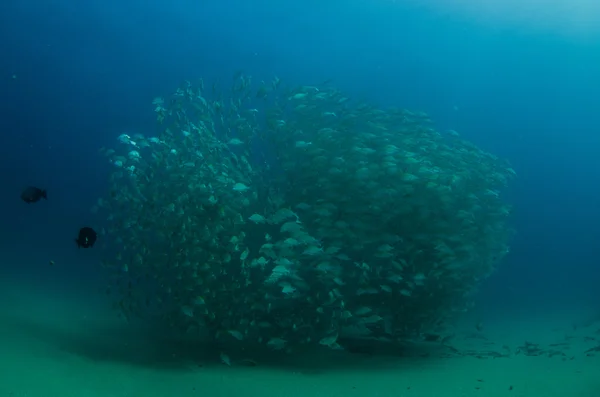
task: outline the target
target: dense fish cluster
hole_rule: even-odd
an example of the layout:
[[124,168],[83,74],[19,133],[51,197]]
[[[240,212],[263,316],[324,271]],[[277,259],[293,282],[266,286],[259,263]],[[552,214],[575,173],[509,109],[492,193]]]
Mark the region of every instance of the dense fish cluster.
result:
[[113,278],[107,292],[115,296],[115,305],[126,316],[160,316],[166,323],[185,332],[200,332],[224,343],[239,341],[287,351],[310,343],[338,349],[353,338],[397,342],[428,333],[455,312],[466,309],[470,295],[508,251],[510,207],[501,199],[500,191],[515,174],[508,164],[461,138],[456,132],[438,133],[427,115],[403,109],[384,109],[350,99],[328,84],[284,89],[278,79],[253,86],[248,76],[235,75],[231,88],[206,87],[203,81],[183,84],[172,96],[154,99],[159,134],[121,134],[114,149],[102,149],[113,166],[110,195],[100,200],[95,209],[107,215],[105,263]]

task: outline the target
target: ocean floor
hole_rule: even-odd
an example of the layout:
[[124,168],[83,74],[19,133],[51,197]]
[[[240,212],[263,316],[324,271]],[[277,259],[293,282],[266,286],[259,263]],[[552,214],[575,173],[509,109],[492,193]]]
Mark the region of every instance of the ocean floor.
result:
[[514,316],[504,313],[478,329],[469,321],[454,331],[455,336],[441,344],[437,343],[414,346],[403,353],[395,352],[379,356],[364,352],[354,354],[333,352],[308,353],[295,358],[237,357],[231,356],[232,366],[219,363],[219,353],[205,349],[203,354],[182,342],[164,340],[138,325],[129,325],[115,316],[93,291],[66,291],[63,287],[27,286],[13,281],[1,284],[0,297],[0,397],[271,397],[386,397],[525,396],[600,397],[600,351],[593,351],[600,343],[600,322],[592,316],[566,314],[568,310],[556,312],[552,315],[523,313]]

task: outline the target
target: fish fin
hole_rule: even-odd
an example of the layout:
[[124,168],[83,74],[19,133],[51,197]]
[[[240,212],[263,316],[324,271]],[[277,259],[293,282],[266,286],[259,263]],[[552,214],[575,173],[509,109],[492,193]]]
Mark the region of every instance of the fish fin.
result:
[[47,192],[46,190],[42,190],[42,197],[47,200]]

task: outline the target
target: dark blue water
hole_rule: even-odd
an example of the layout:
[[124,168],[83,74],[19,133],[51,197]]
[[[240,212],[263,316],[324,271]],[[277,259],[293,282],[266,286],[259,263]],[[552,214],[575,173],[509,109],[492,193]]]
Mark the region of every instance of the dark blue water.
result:
[[[152,134],[155,128],[151,99],[172,92],[184,79],[230,82],[233,74],[240,69],[258,81],[277,75],[289,85],[319,83],[327,79],[352,96],[378,103],[427,111],[440,129],[453,128],[485,149],[510,160],[519,176],[506,193],[514,208],[513,226],[517,231],[509,254],[480,297],[489,307],[529,305],[551,310],[553,305],[596,306],[600,311],[599,286],[600,208],[600,124],[598,94],[600,90],[600,38],[554,30],[552,24],[529,26],[525,21],[510,23],[497,20],[493,24],[455,10],[420,7],[408,2],[327,1],[218,1],[28,1],[4,0],[0,5],[0,205],[1,210],[0,241],[2,273],[73,288],[96,283],[102,275],[95,250],[78,250],[73,241],[80,226],[102,226],[89,209],[107,191],[109,166],[97,151],[101,146],[114,146],[116,137],[123,132]],[[47,188],[49,201],[26,206],[18,197],[26,184]]]

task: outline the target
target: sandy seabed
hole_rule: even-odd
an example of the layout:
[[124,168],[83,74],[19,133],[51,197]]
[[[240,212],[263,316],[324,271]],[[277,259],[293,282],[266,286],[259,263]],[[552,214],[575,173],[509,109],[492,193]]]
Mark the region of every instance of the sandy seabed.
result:
[[[492,322],[478,335],[466,326],[451,342],[456,350],[439,347],[422,349],[415,354],[403,355],[389,354],[380,356],[339,352],[312,353],[282,360],[251,357],[253,366],[243,357],[232,357],[231,367],[220,363],[216,354],[192,358],[188,347],[145,334],[144,329],[126,324],[105,307],[109,304],[86,299],[87,294],[57,288],[24,287],[12,282],[0,289],[0,397],[306,397],[405,397],[511,396],[544,397],[600,397],[600,352],[588,352],[600,344],[600,322],[589,321],[573,327],[573,319],[566,319],[557,314],[536,317],[503,315],[498,321]],[[528,356],[519,351],[525,340],[541,344],[543,350],[563,353]],[[461,355],[465,352],[511,352],[508,357]]]

